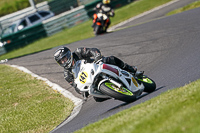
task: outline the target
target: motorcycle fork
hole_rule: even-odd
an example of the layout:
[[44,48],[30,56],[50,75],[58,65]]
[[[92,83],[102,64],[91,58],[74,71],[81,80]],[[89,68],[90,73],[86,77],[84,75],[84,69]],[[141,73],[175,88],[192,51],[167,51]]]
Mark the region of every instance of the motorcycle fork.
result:
[[84,101],[87,101],[87,99],[89,95],[89,93],[87,92],[83,92],[82,97],[83,95]]

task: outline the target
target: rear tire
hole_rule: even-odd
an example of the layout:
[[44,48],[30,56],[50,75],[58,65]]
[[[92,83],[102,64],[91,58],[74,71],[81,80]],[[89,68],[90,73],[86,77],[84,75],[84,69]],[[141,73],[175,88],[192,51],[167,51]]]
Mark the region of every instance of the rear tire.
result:
[[126,102],[132,102],[136,100],[136,96],[129,90],[123,87],[123,89],[118,88],[117,86],[112,83],[108,82],[103,82],[100,86],[100,88],[99,88],[101,92],[116,99]]

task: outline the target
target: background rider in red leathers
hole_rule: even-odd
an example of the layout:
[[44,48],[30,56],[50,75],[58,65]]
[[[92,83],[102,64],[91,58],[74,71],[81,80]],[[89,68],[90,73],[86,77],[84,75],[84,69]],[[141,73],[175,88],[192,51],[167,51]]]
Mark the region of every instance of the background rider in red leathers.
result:
[[[110,0],[103,0],[102,2],[97,4],[95,8],[96,12],[98,13],[102,13],[107,15],[108,17],[108,18],[105,23],[105,31],[106,33],[107,29],[109,26],[111,22],[109,17],[112,16],[110,17],[114,17],[115,13],[114,15],[114,10],[112,8],[110,4]],[[94,14],[93,17],[93,23],[92,27],[94,27],[96,23],[97,18],[97,14]]]

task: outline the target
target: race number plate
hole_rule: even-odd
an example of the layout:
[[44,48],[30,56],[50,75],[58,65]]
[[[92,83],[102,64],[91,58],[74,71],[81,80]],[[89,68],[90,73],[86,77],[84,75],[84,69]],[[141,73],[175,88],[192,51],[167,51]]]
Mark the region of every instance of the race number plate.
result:
[[83,84],[86,82],[88,76],[87,72],[82,72],[79,77],[80,82]]

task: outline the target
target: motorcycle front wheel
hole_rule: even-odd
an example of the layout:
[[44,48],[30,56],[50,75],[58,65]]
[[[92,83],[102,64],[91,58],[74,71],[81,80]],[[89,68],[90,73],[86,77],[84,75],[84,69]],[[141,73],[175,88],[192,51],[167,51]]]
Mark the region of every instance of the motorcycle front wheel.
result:
[[101,26],[97,25],[94,27],[94,33],[95,35],[99,35],[101,32]]
[[147,93],[153,92],[156,88],[156,84],[152,79],[145,75],[144,75],[142,79],[137,79],[141,82],[142,82],[145,88],[144,87],[144,92],[149,92]]
[[99,88],[101,92],[116,99],[126,102],[132,102],[136,100],[136,96],[133,94],[134,93],[124,87],[119,88],[119,87],[112,83],[108,82],[103,82],[100,86],[100,88]]

